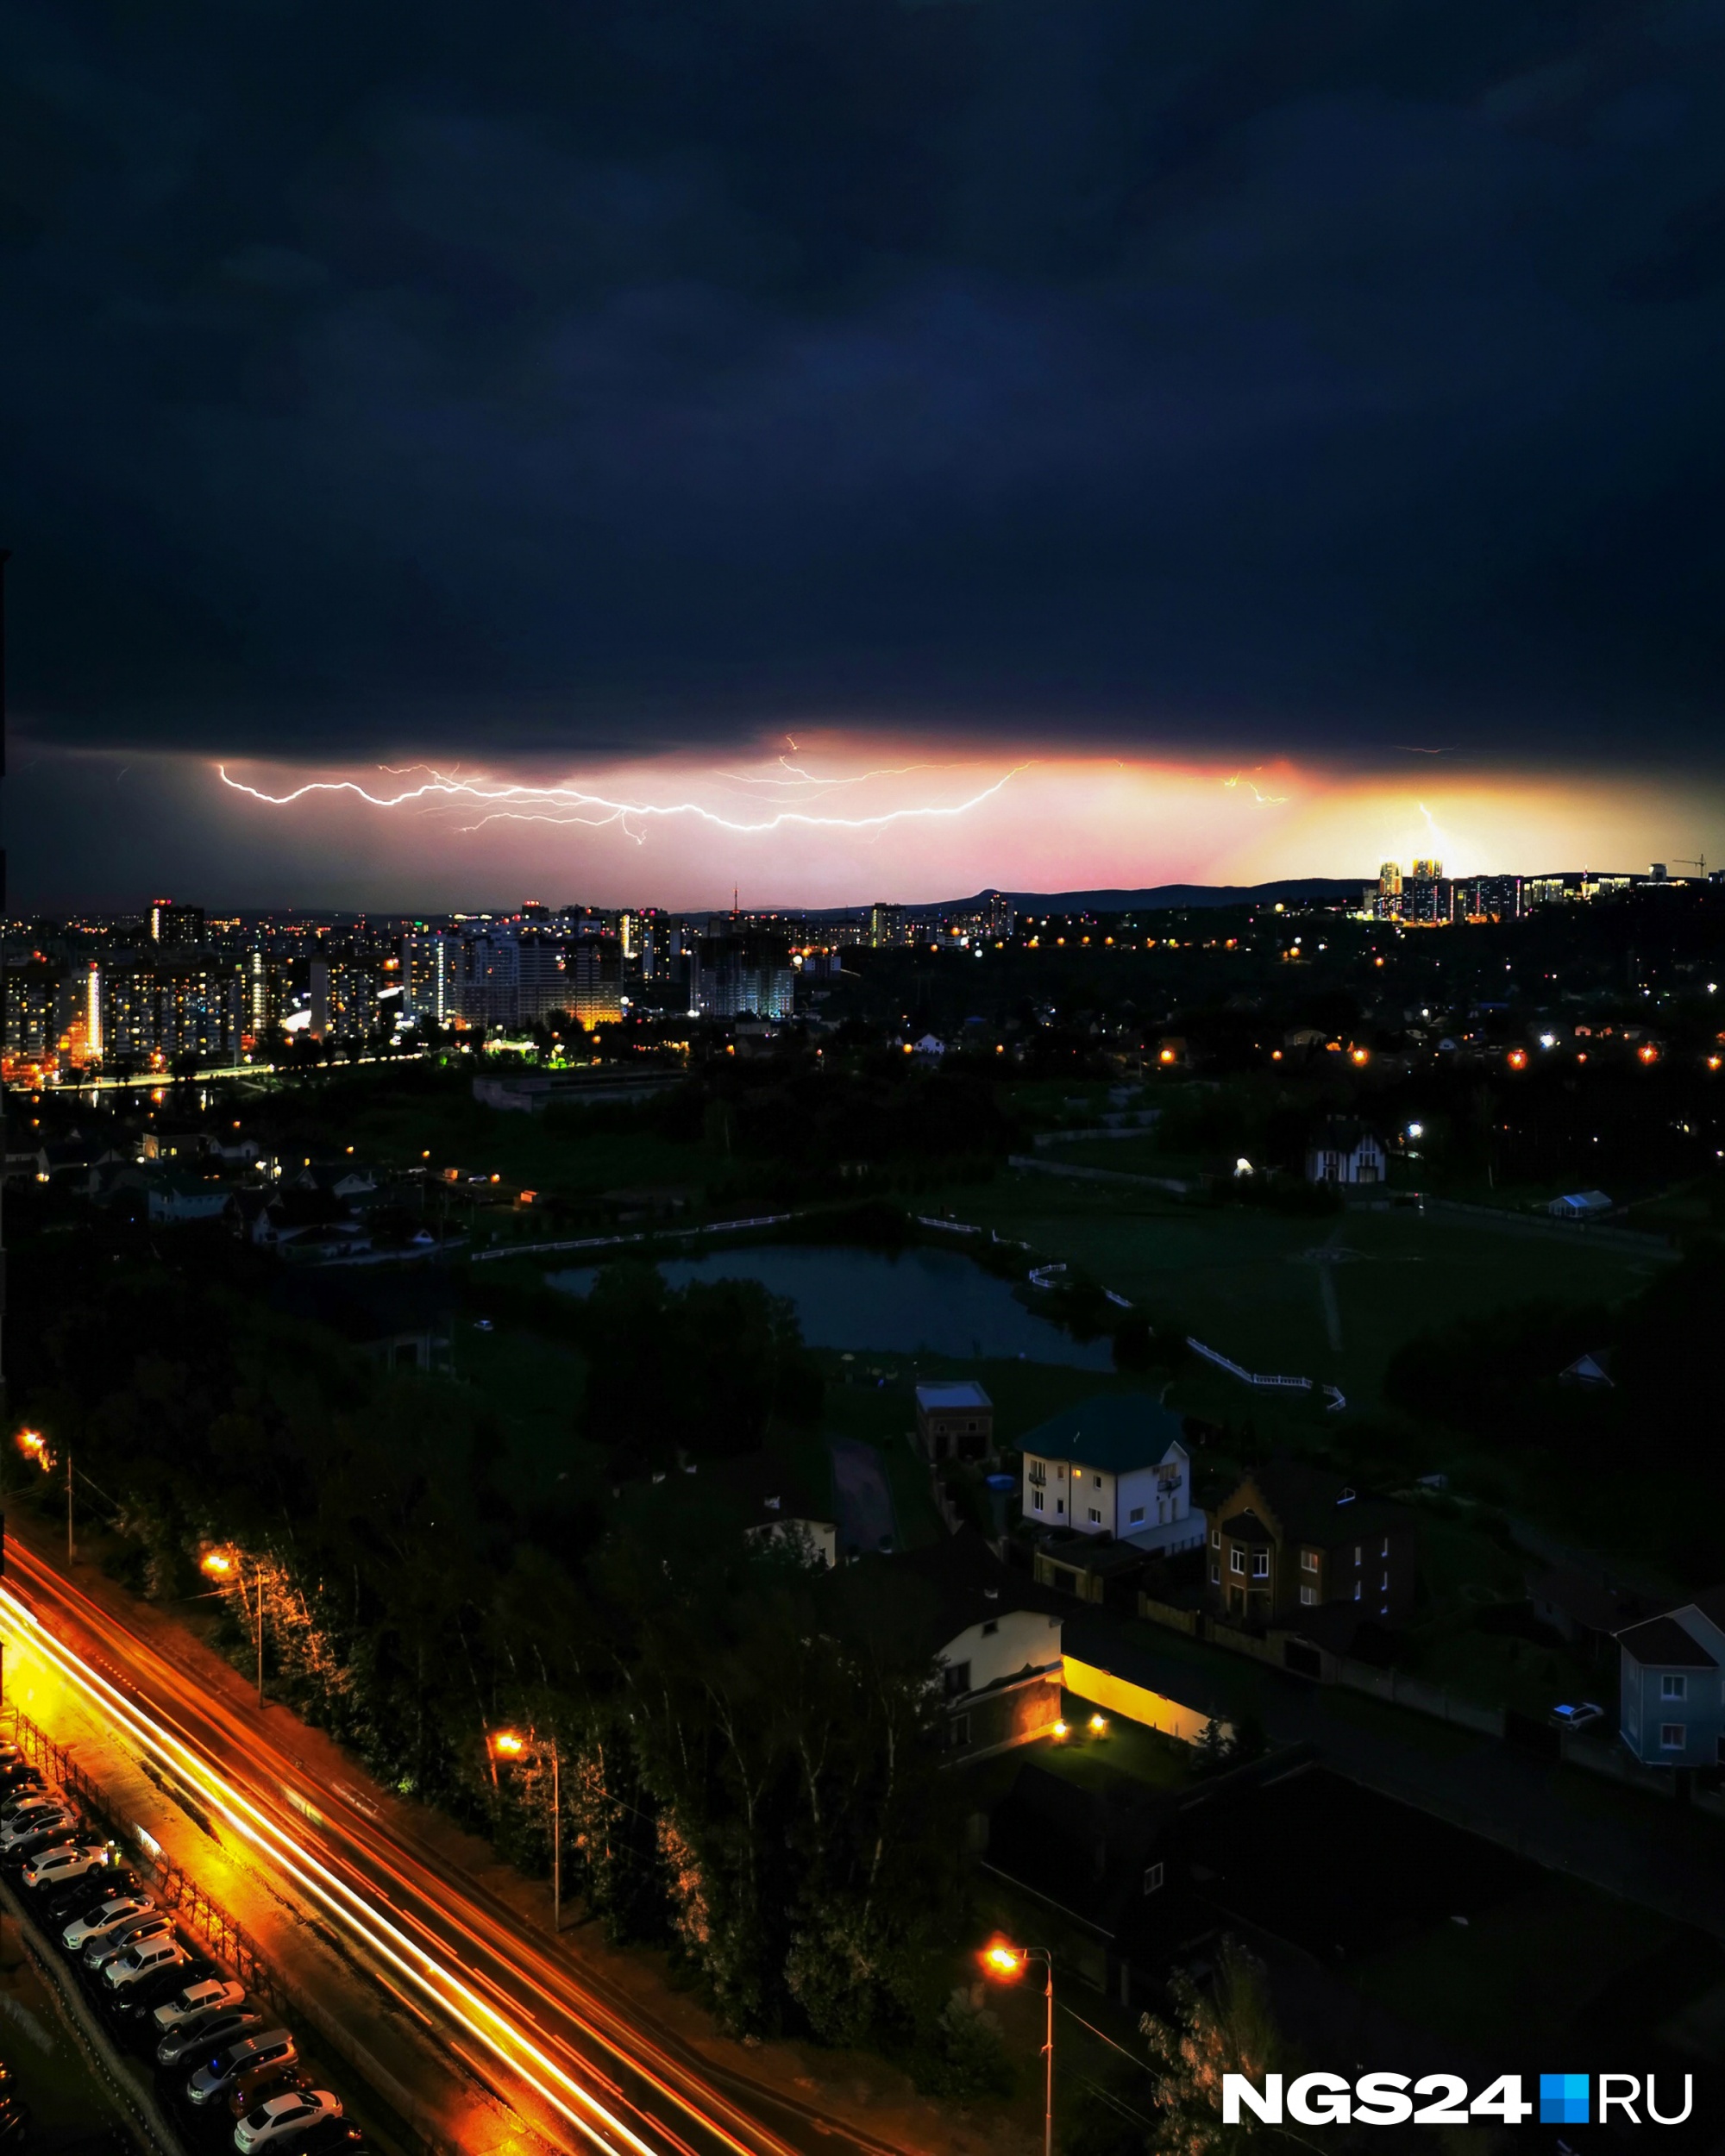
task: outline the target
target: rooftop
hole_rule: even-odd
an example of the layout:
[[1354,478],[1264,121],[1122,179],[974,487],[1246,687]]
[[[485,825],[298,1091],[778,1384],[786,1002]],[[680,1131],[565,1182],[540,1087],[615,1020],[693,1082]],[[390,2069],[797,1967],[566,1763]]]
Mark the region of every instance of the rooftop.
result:
[[1021,1442],[1024,1452],[1044,1457],[1074,1461],[1091,1469],[1120,1475],[1157,1464],[1176,1449],[1184,1457],[1182,1418],[1146,1394],[1102,1395],[1062,1412],[1028,1434]]
[[919,1409],[926,1412],[974,1410],[990,1413],[994,1403],[981,1385],[969,1380],[947,1382],[925,1382],[915,1386],[915,1397]]
[[1622,1646],[1635,1662],[1644,1667],[1716,1668],[1716,1659],[1672,1616],[1659,1616],[1631,1627],[1617,1635]]
[[970,1627],[1019,1609],[1043,1612],[1057,1621],[1050,1634],[1049,1660],[1059,1655],[1059,1614],[1070,1604],[1001,1562],[987,1539],[975,1529],[966,1526],[938,1543],[902,1554],[865,1556],[831,1576],[841,1593],[872,1597],[888,1595],[900,1613],[910,1616],[935,1653]]

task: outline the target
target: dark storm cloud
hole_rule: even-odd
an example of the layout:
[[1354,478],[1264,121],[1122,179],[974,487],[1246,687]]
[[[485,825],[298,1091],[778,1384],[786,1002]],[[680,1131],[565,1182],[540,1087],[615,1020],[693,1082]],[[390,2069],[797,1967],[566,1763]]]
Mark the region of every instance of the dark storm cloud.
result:
[[1711,743],[1722,685],[1719,487],[1725,464],[1725,3],[1144,5],[1143,0],[585,0],[554,9],[248,0],[135,9],[60,3],[0,10],[9,72],[0,128],[6,332],[0,354],[19,707],[60,739],[364,754],[403,746],[637,745],[711,739],[768,718],[1082,724],[1096,736],[1341,749],[1430,719],[1449,741],[1520,750]]

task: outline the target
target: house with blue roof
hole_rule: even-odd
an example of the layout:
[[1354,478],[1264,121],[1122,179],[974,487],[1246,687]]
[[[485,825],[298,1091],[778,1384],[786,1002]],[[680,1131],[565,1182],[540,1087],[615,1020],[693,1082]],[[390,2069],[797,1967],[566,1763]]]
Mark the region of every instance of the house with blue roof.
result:
[[1190,1513],[1190,1457],[1182,1439],[1182,1419],[1149,1395],[1099,1395],[1051,1419],[1022,1439],[1022,1505],[1024,1519],[1036,1527],[1070,1529],[1083,1536],[1113,1538],[1145,1554],[1164,1554],[1201,1542],[1204,1520]]
[[1690,1769],[1725,1764],[1725,1586],[1712,1588],[1689,1603],[1627,1627],[1616,1634],[1620,1652],[1620,1733],[1626,1747],[1645,1766]]

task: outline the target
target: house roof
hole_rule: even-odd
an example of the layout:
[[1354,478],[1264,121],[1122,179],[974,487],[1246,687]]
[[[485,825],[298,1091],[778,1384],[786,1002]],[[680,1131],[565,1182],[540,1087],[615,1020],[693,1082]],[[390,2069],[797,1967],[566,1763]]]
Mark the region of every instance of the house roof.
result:
[[266,1208],[271,1221],[279,1230],[309,1230],[324,1226],[349,1225],[354,1221],[350,1208],[337,1196],[323,1189],[290,1187],[279,1189]]
[[1077,1462],[1086,1467],[1119,1475],[1157,1464],[1176,1446],[1184,1454],[1182,1418],[1147,1394],[1101,1395],[1062,1412],[1024,1438],[1021,1450],[1038,1456]]
[[992,1411],[993,1402],[981,1385],[970,1381],[922,1383],[914,1388],[918,1408],[925,1412]]
[[[911,1615],[932,1654],[938,1653],[968,1629],[1011,1611],[1032,1610],[1058,1617],[1070,1604],[1002,1563],[983,1535],[968,1526],[934,1545],[901,1554],[865,1556],[832,1576],[844,1593],[888,1595],[901,1611]],[[1058,1635],[1051,1633],[1052,1652],[1058,1652]]]
[[1528,1576],[1527,1584],[1530,1600],[1553,1608],[1587,1631],[1613,1634],[1655,1614],[1658,1605],[1648,1597],[1617,1589],[1568,1567],[1559,1567]]
[[1102,1769],[1095,1788],[1082,1787],[1038,1764],[1022,1765],[1008,1794],[990,1815],[987,1861],[992,1867],[1106,1937],[1118,1938],[1144,1908],[1144,1866],[1166,1833],[1172,1807],[1115,1771]]
[[1644,1667],[1703,1668],[1717,1666],[1716,1660],[1672,1615],[1654,1617],[1617,1634],[1620,1644],[1634,1661]]
[[[1412,1516],[1406,1507],[1355,1490],[1341,1478],[1284,1458],[1276,1458],[1251,1471],[1250,1477],[1287,1538],[1326,1548],[1352,1534],[1380,1533],[1410,1524]],[[1233,1504],[1239,1495],[1239,1488],[1224,1503]]]
[[1235,1541],[1252,1544],[1273,1542],[1274,1535],[1253,1509],[1248,1507],[1222,1522],[1222,1532]]
[[1382,1142],[1368,1126],[1356,1119],[1330,1118],[1320,1128],[1312,1142],[1315,1149],[1352,1152],[1364,1144],[1382,1151]]

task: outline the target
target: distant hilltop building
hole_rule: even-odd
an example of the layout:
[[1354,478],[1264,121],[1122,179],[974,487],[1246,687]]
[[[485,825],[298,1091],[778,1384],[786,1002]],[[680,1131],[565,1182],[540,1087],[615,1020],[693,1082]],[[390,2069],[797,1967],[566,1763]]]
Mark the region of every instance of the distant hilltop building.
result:
[[1531,901],[1522,879],[1514,875],[1482,876],[1465,879],[1446,879],[1440,859],[1416,858],[1405,878],[1398,862],[1383,862],[1377,883],[1364,887],[1362,910],[1371,917],[1410,926],[1439,926],[1458,922],[1496,921],[1517,918]]

